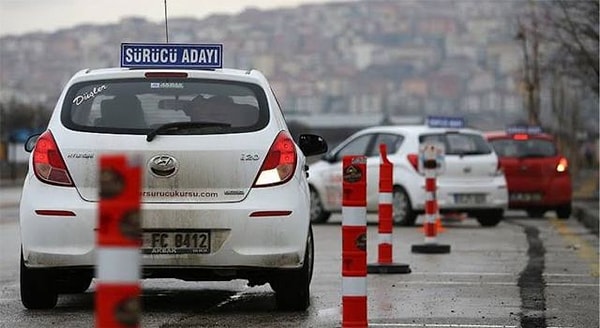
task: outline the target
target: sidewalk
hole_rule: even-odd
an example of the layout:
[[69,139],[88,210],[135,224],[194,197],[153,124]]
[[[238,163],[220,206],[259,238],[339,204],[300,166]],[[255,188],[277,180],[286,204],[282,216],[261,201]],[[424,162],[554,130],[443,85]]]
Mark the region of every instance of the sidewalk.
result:
[[598,169],[583,169],[573,181],[573,212],[572,216],[579,221],[597,236],[599,235],[599,181],[599,174]]

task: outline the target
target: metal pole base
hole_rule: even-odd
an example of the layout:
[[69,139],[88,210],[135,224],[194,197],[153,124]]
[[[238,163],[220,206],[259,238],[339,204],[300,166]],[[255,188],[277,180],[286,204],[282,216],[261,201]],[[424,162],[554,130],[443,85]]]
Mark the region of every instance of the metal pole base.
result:
[[393,274],[400,273],[411,273],[411,270],[408,264],[394,263],[375,263],[367,265],[367,273]]
[[441,254],[450,253],[450,245],[438,244],[421,244],[419,245],[412,245],[411,249],[413,253],[434,254]]

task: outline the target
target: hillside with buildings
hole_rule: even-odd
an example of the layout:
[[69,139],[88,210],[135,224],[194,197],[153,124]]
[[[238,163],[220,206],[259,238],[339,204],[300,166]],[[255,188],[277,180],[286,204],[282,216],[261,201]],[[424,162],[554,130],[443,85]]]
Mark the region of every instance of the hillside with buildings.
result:
[[[516,16],[520,5],[518,1],[404,1],[383,0],[300,6],[292,9],[268,10],[248,9],[238,15],[214,15],[201,20],[178,18],[169,19],[169,43],[222,43],[224,47],[224,66],[239,68],[255,68],[262,71],[270,81],[287,115],[329,117],[352,115],[380,118],[401,116],[456,115],[466,116],[473,125],[487,129],[526,119],[520,87],[522,54],[519,43],[515,40]],[[51,107],[67,79],[79,69],[118,66],[121,42],[165,42],[165,25],[132,17],[112,25],[83,25],[50,33],[39,33],[0,38],[0,101],[14,100],[44,103]]]

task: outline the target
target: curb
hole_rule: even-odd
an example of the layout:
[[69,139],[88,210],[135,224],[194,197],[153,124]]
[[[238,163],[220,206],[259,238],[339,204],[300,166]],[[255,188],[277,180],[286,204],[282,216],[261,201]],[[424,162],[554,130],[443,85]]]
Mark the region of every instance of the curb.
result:
[[599,220],[597,210],[595,211],[592,210],[583,205],[579,204],[574,204],[573,211],[573,216],[594,234],[597,236],[599,235]]

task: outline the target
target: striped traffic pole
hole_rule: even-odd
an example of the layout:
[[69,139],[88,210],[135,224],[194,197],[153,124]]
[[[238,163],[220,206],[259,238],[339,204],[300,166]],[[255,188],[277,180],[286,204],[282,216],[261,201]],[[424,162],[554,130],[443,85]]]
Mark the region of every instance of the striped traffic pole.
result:
[[342,172],[343,178],[342,225],[342,327],[368,327],[367,312],[367,287],[366,278],[367,274],[366,263],[367,232],[366,225],[366,156],[344,156]]
[[378,259],[377,263],[372,263],[367,265],[367,273],[410,273],[411,270],[408,264],[394,263],[393,260],[393,208],[392,204],[393,192],[393,165],[389,160],[387,156],[387,151],[386,144],[380,144],[380,153],[381,159],[379,175],[379,194],[378,217],[378,237],[379,241],[378,248]]
[[140,210],[140,181],[141,173],[139,165],[128,166],[126,157],[121,155],[105,155],[100,158],[100,170],[99,177],[100,191],[99,222],[97,235],[96,266],[97,284],[95,294],[95,326],[101,328],[139,327],[141,307],[140,302],[140,268],[141,262],[139,249],[141,245]]
[[425,212],[425,221],[424,226],[425,240],[424,244],[416,245],[412,245],[412,252],[417,253],[426,253],[431,254],[450,253],[450,245],[440,244],[437,243],[437,225],[436,220],[438,216],[438,206],[436,198],[436,170],[433,168],[425,168],[425,189],[426,193]]

